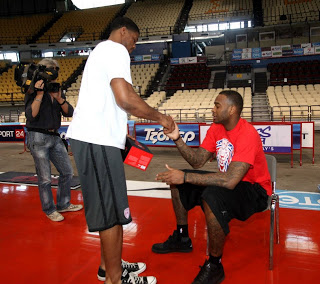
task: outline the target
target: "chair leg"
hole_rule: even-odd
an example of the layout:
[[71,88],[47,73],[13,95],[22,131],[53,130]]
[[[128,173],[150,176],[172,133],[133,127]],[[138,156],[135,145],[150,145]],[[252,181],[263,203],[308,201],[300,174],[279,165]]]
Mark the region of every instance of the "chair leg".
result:
[[275,200],[272,200],[270,210],[270,220],[269,245],[269,270],[273,270],[273,256],[274,238],[274,229],[275,215],[275,211],[276,205],[274,201]]
[[275,211],[276,217],[275,215],[276,221],[276,243],[279,244],[280,242],[280,232],[279,215],[279,197],[277,194],[276,199],[276,204]]

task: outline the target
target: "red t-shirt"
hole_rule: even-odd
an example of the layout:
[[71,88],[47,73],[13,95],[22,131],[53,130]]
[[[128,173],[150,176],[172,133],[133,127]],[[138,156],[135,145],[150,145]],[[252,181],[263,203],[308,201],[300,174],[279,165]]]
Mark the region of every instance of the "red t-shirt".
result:
[[252,183],[258,183],[266,190],[268,195],[272,195],[271,180],[264,152],[263,153],[262,143],[259,135],[255,128],[241,117],[235,128],[230,131],[226,130],[223,125],[213,123],[209,129],[203,142],[200,146],[209,151],[216,154],[219,170],[222,172],[226,172],[231,161],[245,162],[251,165],[248,171],[242,180]]

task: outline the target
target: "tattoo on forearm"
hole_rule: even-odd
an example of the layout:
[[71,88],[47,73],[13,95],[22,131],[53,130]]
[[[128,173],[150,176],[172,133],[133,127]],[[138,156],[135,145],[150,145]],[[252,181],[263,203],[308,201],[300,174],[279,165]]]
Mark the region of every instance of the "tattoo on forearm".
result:
[[182,140],[183,139],[179,139],[176,144],[179,151],[184,159],[193,167],[197,168],[202,166],[209,159],[212,154],[203,148],[199,147],[197,150],[193,149],[185,144]]
[[197,185],[204,186],[219,186],[227,188],[231,187],[231,185],[235,185],[240,182],[248,170],[250,166],[249,164],[241,162],[232,162],[229,166],[227,172],[222,172],[205,174],[193,173],[187,173],[187,182]]

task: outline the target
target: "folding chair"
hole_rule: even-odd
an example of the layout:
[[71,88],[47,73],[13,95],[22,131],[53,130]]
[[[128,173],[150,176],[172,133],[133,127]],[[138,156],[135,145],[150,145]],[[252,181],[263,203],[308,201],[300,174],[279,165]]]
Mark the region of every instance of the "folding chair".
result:
[[[270,209],[270,219],[269,242],[269,270],[273,270],[273,259],[274,237],[274,228],[276,225],[276,244],[280,244],[279,223],[279,196],[275,193],[276,185],[276,170],[277,162],[275,157],[271,155],[265,155],[267,162],[268,166],[268,170],[270,174],[272,186],[272,194],[269,198],[268,203],[268,208],[266,209]],[[209,255],[209,237],[207,237],[207,242],[206,255]]]
[[279,244],[280,240],[279,229],[279,196],[275,193],[276,185],[276,168],[277,162],[275,157],[270,155],[265,154],[271,179],[272,187],[272,194],[269,198],[268,208],[270,209],[270,221],[269,244],[269,270],[273,270],[273,258],[274,238],[274,228],[276,225],[276,244]]

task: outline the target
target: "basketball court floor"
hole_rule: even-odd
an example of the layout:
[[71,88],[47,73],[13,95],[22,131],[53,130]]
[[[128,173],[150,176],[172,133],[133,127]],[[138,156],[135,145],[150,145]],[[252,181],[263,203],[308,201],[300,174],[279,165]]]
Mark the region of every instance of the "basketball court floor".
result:
[[[51,221],[42,213],[36,186],[0,183],[0,283],[9,284],[20,283],[73,284],[103,283],[98,281],[96,275],[100,259],[99,234],[87,232],[84,211],[64,213],[65,221],[56,223]],[[280,208],[280,244],[274,246],[274,271],[268,271],[268,249],[270,212],[266,211],[255,215],[245,222],[234,220],[230,223],[231,233],[227,236],[223,257],[223,263],[226,277],[223,284],[311,284],[319,282],[320,274],[320,210],[294,209],[295,208]],[[152,243],[165,241],[175,228],[174,215],[171,203],[169,190],[165,184],[153,182],[127,181],[130,206],[134,222],[124,227],[123,259],[130,261],[141,261],[147,263],[147,269],[142,275],[156,275],[159,284],[190,284],[199,271],[199,265],[203,265],[206,255],[206,229],[204,217],[200,208],[196,208],[189,214],[189,233],[193,243],[193,252],[158,255],[151,251]],[[72,203],[83,203],[82,195],[80,190],[72,190]]]

